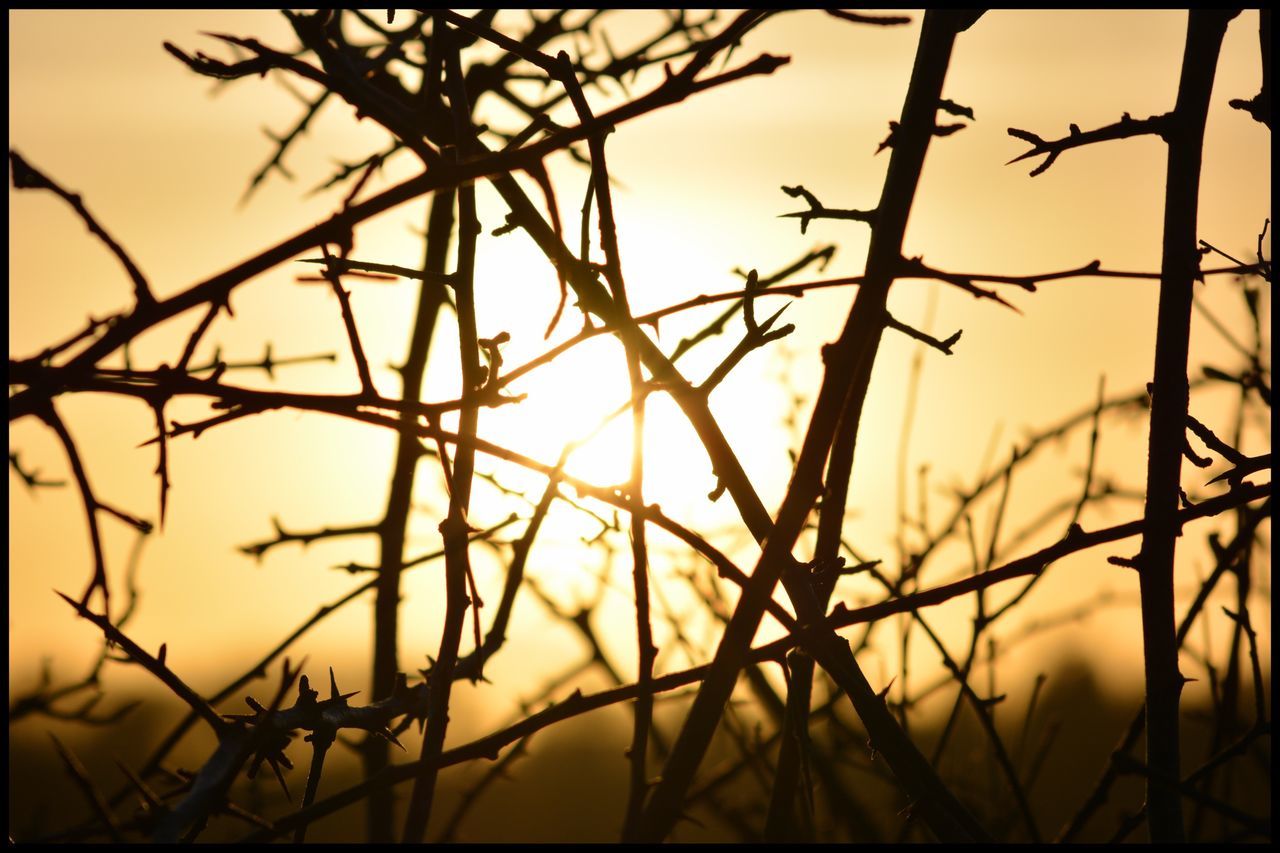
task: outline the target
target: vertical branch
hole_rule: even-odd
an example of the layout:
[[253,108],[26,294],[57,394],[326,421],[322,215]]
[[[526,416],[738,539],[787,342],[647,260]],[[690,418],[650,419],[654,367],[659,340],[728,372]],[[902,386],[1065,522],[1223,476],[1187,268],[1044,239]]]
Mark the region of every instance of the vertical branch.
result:
[[[378,528],[380,551],[374,609],[374,645],[371,696],[390,696],[398,669],[398,630],[401,574],[407,525],[418,462],[423,454],[416,432],[417,417],[407,405],[400,415],[401,424],[385,513]],[[403,401],[418,403],[435,324],[446,295],[442,287],[422,282],[406,361],[400,369]],[[444,189],[433,196],[428,217],[424,265],[424,272],[444,274],[454,222],[455,193]],[[392,833],[394,790],[382,787],[371,794],[367,814],[368,839],[375,842],[391,842]],[[387,767],[390,745],[384,738],[369,736],[362,744],[366,777],[374,775]]]
[[1187,367],[1193,288],[1199,272],[1196,231],[1204,130],[1219,52],[1227,24],[1238,11],[1190,11],[1188,31],[1176,104],[1168,134],[1169,151],[1160,292],[1159,297],[1143,538],[1138,563],[1142,614],[1147,734],[1147,820],[1152,842],[1185,841],[1179,784],[1179,700],[1184,679],[1179,670],[1175,624],[1173,579],[1175,547],[1180,531],[1178,520],[1181,463],[1187,419],[1189,394]]
[[[631,764],[630,783],[623,835],[630,836],[638,825],[648,784],[646,764],[653,706],[650,688],[656,651],[653,642],[650,609],[647,550],[643,514],[643,471],[645,392],[639,352],[634,343],[623,338],[630,386],[633,421],[632,454],[628,493],[632,511],[629,516],[633,564],[633,586],[635,595],[638,654],[638,683],[641,691],[636,701],[632,742],[629,751]],[[592,135],[588,140],[591,163],[591,182],[598,210],[601,244],[605,257],[605,275],[617,312],[627,318],[631,317],[622,270],[604,144],[607,130]],[[592,122],[594,116],[566,52],[557,55],[558,74],[582,123]],[[585,251],[581,261],[589,261]]]
[[[462,407],[459,420],[459,441],[455,454],[448,517],[439,525],[445,546],[446,611],[438,655],[430,673],[427,723],[418,771],[415,776],[403,837],[403,843],[422,843],[428,825],[448,721],[448,715],[453,678],[468,605],[467,579],[470,574],[467,519],[475,457],[474,444],[478,421],[478,403]],[[473,284],[476,243],[479,232],[473,183],[458,187],[458,251],[454,281],[464,399],[481,386]],[[439,40],[445,59],[445,72],[458,155],[463,157],[473,149],[474,135],[459,53],[459,47],[440,15],[435,18],[432,40]]]
[[[313,731],[307,738],[312,744],[312,756],[303,798],[300,809],[306,809],[314,803],[323,769],[326,755],[335,738],[335,734],[331,729],[326,728]],[[309,824],[304,822],[299,824],[294,832],[293,843],[298,844],[304,843],[307,829]]]
[[811,821],[798,808],[796,798],[801,789],[802,773],[808,750],[808,732],[812,683],[814,667],[812,659],[803,650],[797,649],[787,654],[789,673],[786,708],[782,725],[780,753],[764,831],[764,840],[768,843],[813,841]]
[[1247,112],[1257,121],[1271,129],[1271,47],[1272,43],[1271,28],[1271,9],[1263,7],[1259,11],[1259,39],[1261,66],[1261,86],[1259,94],[1248,100],[1240,99],[1232,99],[1229,103],[1231,107]]
[[[401,415],[401,423],[386,509],[380,528],[380,552],[375,603],[372,696],[379,697],[391,695],[398,671],[398,630],[403,554],[416,470],[423,451],[416,435],[417,418],[406,406]],[[447,300],[444,288],[422,283],[407,357],[400,370],[404,402],[418,402],[439,309]],[[426,233],[424,272],[433,275],[445,274],[453,229],[456,190],[448,188],[437,191],[431,201]],[[394,839],[394,790],[388,787],[373,791],[366,814],[368,841],[387,844]],[[427,64],[415,104],[423,116],[433,117],[440,110],[442,67],[438,39],[430,38]],[[390,744],[383,738],[370,735],[363,743],[365,777],[375,776],[388,766]],[[439,458],[447,466],[447,454],[442,446]]]
[[166,516],[167,500],[170,483],[168,469],[167,437],[164,422],[164,396],[158,396],[152,402],[152,406],[157,428],[158,460],[155,472],[159,479],[159,523],[162,529]]
[[[679,818],[685,794],[716,728],[774,586],[782,577],[802,623],[814,626],[823,618],[808,581],[790,553],[821,487],[821,474],[840,420],[843,431],[856,432],[875,351],[887,321],[886,300],[928,144],[933,133],[943,82],[956,35],[973,23],[973,13],[930,12],[926,16],[868,257],[867,276],[839,340],[824,349],[825,375],[791,482],[756,568],[725,631],[715,657],[647,807],[640,837],[650,841],[665,838]],[[936,835],[943,840],[976,840],[985,835],[892,718],[881,697],[868,685],[847,644],[831,632],[813,629],[804,644],[847,694],[872,736],[872,746],[884,756]],[[736,485],[725,478],[732,494]]]

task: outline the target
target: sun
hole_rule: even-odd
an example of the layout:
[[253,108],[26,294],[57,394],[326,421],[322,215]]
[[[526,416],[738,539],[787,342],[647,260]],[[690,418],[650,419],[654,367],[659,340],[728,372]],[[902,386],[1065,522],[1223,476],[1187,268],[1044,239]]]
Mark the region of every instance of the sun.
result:
[[[567,445],[574,445],[565,465],[566,474],[601,487],[622,487],[629,481],[634,430],[624,349],[616,339],[601,335],[562,354],[553,365],[519,379],[510,386],[510,392],[525,395],[522,401],[483,413],[480,432],[487,440],[553,464]],[[650,495],[680,499],[668,486],[674,482],[687,485],[692,476],[701,483],[693,492],[704,497],[712,483],[706,454],[673,402],[663,394],[649,394],[646,399],[645,438],[645,501],[652,502]]]

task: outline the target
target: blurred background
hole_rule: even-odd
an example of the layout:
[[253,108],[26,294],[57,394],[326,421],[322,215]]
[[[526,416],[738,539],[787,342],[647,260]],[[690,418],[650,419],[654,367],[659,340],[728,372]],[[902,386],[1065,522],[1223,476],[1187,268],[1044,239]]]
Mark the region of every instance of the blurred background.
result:
[[[130,251],[163,299],[330,215],[348,188],[313,191],[341,167],[387,148],[385,133],[333,98],[251,196],[245,191],[316,88],[254,77],[220,85],[187,70],[160,45],[231,55],[206,33],[234,33],[293,50],[297,39],[278,12],[10,12],[9,147],[84,200],[97,219]],[[831,208],[874,208],[889,156],[875,151],[900,113],[920,25],[865,28],[812,11],[776,15],[745,37],[730,65],[764,52],[791,57],[787,65],[623,124],[607,143],[623,262],[633,314],[742,286],[742,270],[772,274],[816,249],[836,248],[791,281],[861,274],[868,232],[860,223],[779,218],[806,206],[780,189],[801,184]],[[1004,294],[1014,311],[935,282],[900,281],[889,298],[894,316],[943,338],[964,329],[951,357],[888,334],[877,359],[856,458],[845,537],[859,555],[896,567],[926,540],[903,512],[936,531],[956,506],[956,493],[992,477],[1017,449],[1079,415],[1078,426],[1042,442],[1011,479],[996,564],[1060,539],[1081,489],[1100,379],[1109,398],[1139,395],[1152,372],[1157,284],[1150,280],[1071,278]],[[1073,150],[1033,179],[1011,126],[1050,138],[1172,108],[1186,27],[1185,12],[991,12],[959,39],[943,95],[974,110],[968,127],[931,145],[903,251],[947,271],[1018,275],[1076,268],[1098,258],[1107,270],[1159,271],[1165,152],[1160,139],[1140,138]],[[310,616],[370,578],[337,567],[378,561],[371,536],[281,545],[257,560],[237,549],[274,538],[273,518],[289,532],[374,523],[383,514],[395,443],[390,431],[286,409],[169,442],[171,488],[165,527],[147,538],[104,517],[105,558],[116,591],[132,566],[140,593],[128,634],[148,650],[167,644],[167,663],[196,689],[211,694]],[[1048,751],[1037,812],[1051,832],[1074,810],[1141,701],[1142,665],[1136,577],[1105,560],[1137,551],[1132,539],[1061,560],[995,632],[1000,660],[977,680],[1007,697],[997,715],[1016,735],[1038,676],[1046,676],[1032,743],[1057,719],[1062,734]],[[506,647],[485,669],[491,683],[457,685],[448,745],[466,742],[520,717],[522,706],[612,685],[569,615],[590,607],[589,626],[620,677],[634,679],[635,635],[628,544],[607,506],[556,502],[526,569],[539,591],[520,598]],[[613,839],[621,822],[631,713],[621,704],[541,733],[457,827],[459,840]],[[81,592],[92,567],[82,505],[74,487],[29,489],[10,467],[9,700],[36,691],[46,667],[56,684],[82,678],[101,650],[100,636],[51,591]],[[10,189],[9,357],[27,358],[130,302],[130,287],[114,260],[56,196]],[[839,334],[854,290],[834,287],[796,298],[783,316],[797,331],[749,357],[712,395],[713,410],[767,505],[780,503],[821,376],[819,348]],[[359,388],[337,303],[327,288],[298,285],[305,266],[289,262],[239,287],[194,358],[246,362],[333,353],[336,358],[227,375],[242,386],[346,394]],[[66,782],[44,732],[54,731],[115,789],[114,757],[137,762],[182,710],[139,668],[107,662],[99,711],[143,700],[118,728],[99,731],[33,714],[10,726],[10,830],[21,840],[69,824]],[[1226,103],[1259,91],[1257,11],[1229,25],[1206,134],[1199,236],[1249,263],[1270,210],[1270,131]],[[480,435],[548,463],[626,400],[625,363],[617,342],[597,337],[511,386],[525,402],[480,413]],[[504,363],[518,366],[581,328],[571,307],[550,340],[543,338],[559,297],[553,271],[523,232],[491,236],[506,218],[500,198],[479,184],[478,334],[509,333]],[[693,432],[667,397],[652,396],[648,409],[645,497],[750,570],[758,553],[729,500],[708,501],[716,481]],[[153,413],[135,400],[64,394],[58,403],[102,499],[152,521],[158,518]],[[674,539],[652,533],[658,671],[676,671],[709,659],[721,625],[705,602],[707,566]],[[879,625],[858,658],[874,687],[912,698],[912,725],[927,740],[944,722],[953,700],[937,650],[895,618]],[[1258,293],[1260,349],[1270,370],[1270,288],[1218,275],[1199,288],[1192,330],[1192,379],[1207,365],[1237,373],[1256,340],[1244,289]],[[1140,518],[1146,454],[1146,410],[1131,405],[1101,417],[1095,475],[1110,493],[1087,504],[1080,521],[1089,530]],[[398,396],[417,284],[347,281],[377,388]],[[364,595],[311,630],[289,652],[316,681],[332,666],[344,690],[368,690],[372,599]],[[410,671],[436,653],[443,610],[441,563],[428,563],[404,575],[399,657]],[[1222,588],[1184,652],[1189,739],[1231,637],[1235,589]],[[427,202],[418,198],[360,227],[352,258],[419,267]],[[470,523],[479,529],[531,511],[546,478],[482,457]],[[1241,413],[1239,386],[1209,382],[1193,393],[1192,414],[1251,455],[1271,448],[1266,410]],[[626,481],[631,421],[623,417],[575,454],[567,470],[600,486]],[[426,460],[419,472],[406,555],[435,552],[448,503],[436,463]],[[31,418],[10,423],[10,451],[48,480],[70,481],[64,454],[48,428]],[[1215,563],[1206,536],[1227,518],[1189,525],[1178,552],[1179,615]],[[438,323],[423,399],[448,400],[459,394],[453,317]],[[129,350],[133,366],[175,362],[202,308],[145,334]],[[563,153],[547,161],[573,247],[588,170]],[[1258,552],[1249,606],[1270,683],[1270,547]],[[619,52],[664,25],[662,12],[610,12],[596,26]],[[962,524],[918,582],[925,589],[974,571]],[[974,604],[965,598],[928,612],[955,656],[966,648]],[[473,547],[480,597],[497,602],[510,549]],[[680,362],[686,377],[705,377],[737,341],[739,321]],[[718,304],[663,319],[657,333],[667,351],[723,311]],[[1000,489],[989,489],[968,511],[975,541],[991,539]],[[860,575],[841,582],[834,597],[852,607],[884,598],[883,588]],[[718,814],[680,828],[680,839],[735,838],[735,821]],[[942,768],[962,779],[988,759],[976,733]],[[459,802],[485,769],[467,766],[444,774],[446,802]],[[355,808],[319,825],[313,838],[359,839]],[[1184,467],[1183,486],[1198,497],[1219,493],[1215,468]],[[403,155],[374,175],[363,197],[415,174]],[[285,807],[273,782],[258,779],[244,795],[277,815]],[[747,774],[727,796],[749,825],[757,792]],[[338,748],[322,796],[358,769],[354,753]],[[689,695],[659,701],[658,722],[674,735]],[[177,752],[177,764],[199,766],[211,745],[193,733]],[[167,416],[186,423],[211,414],[203,402],[175,401]],[[734,726],[750,742],[759,716],[746,692]],[[588,94],[598,114],[627,95],[611,83]],[[518,128],[501,105],[479,102],[478,120]],[[627,81],[632,96],[659,85],[660,69]],[[495,25],[514,34],[528,27],[528,13],[512,12]],[[703,769],[733,758],[734,742],[723,741]],[[243,691],[267,700],[272,683]]]

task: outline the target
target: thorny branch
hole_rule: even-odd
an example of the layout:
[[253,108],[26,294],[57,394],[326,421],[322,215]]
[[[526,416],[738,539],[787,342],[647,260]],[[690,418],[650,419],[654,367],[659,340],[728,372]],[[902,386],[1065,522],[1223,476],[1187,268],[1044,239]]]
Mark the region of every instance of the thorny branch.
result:
[[[10,422],[34,414],[51,428],[65,451],[87,515],[95,569],[82,599],[63,598],[104,634],[104,653],[85,679],[57,689],[49,678],[11,707],[11,720],[34,713],[107,725],[132,706],[104,716],[90,714],[101,693],[69,713],[53,704],[97,684],[104,660],[129,660],[150,672],[190,709],[137,774],[123,768],[145,805],[141,816],[122,821],[77,758],[55,739],[55,749],[95,815],[71,835],[145,833],[157,841],[195,841],[215,813],[239,814],[260,826],[252,841],[288,834],[301,843],[314,820],[365,799],[371,840],[392,841],[393,785],[414,779],[403,840],[424,840],[442,767],[483,758],[497,761],[450,819],[444,837],[452,837],[469,803],[547,726],[620,702],[634,702],[624,840],[661,840],[702,796],[747,839],[759,831],[750,818],[690,785],[717,725],[727,718],[741,761],[721,781],[750,768],[771,798],[762,833],[767,840],[817,840],[816,790],[848,812],[861,809],[813,738],[821,721],[851,744],[867,738],[836,712],[847,695],[873,749],[893,771],[912,811],[942,840],[974,841],[1009,825],[976,821],[934,769],[953,732],[949,722],[930,762],[907,736],[907,713],[928,691],[907,692],[907,642],[915,625],[927,632],[959,689],[951,720],[966,699],[984,726],[1031,840],[1042,835],[1028,795],[1050,741],[1020,774],[1035,696],[1016,753],[1007,751],[994,719],[994,680],[982,695],[972,684],[981,634],[1026,596],[1053,563],[1089,548],[1141,535],[1141,569],[1144,623],[1151,620],[1154,540],[1173,539],[1186,523],[1236,509],[1241,531],[1228,547],[1210,540],[1219,562],[1176,631],[1176,643],[1154,650],[1148,625],[1148,760],[1129,757],[1144,718],[1136,719],[1101,783],[1065,832],[1072,838],[1125,772],[1147,779],[1152,838],[1178,839],[1182,796],[1259,833],[1270,828],[1213,793],[1211,775],[1269,732],[1257,636],[1244,595],[1225,615],[1248,650],[1256,703],[1253,728],[1186,778],[1177,771],[1177,703],[1160,700],[1150,669],[1179,649],[1221,577],[1234,572],[1244,590],[1258,526],[1269,513],[1271,486],[1245,480],[1272,467],[1270,452],[1247,454],[1238,435],[1228,443],[1189,413],[1185,333],[1180,360],[1165,339],[1190,316],[1190,281],[1212,274],[1270,275],[1260,236],[1256,265],[1227,256],[1233,266],[1205,270],[1194,252],[1194,194],[1200,161],[1199,141],[1217,47],[1230,13],[1193,13],[1181,88],[1173,112],[1050,139],[1012,128],[1043,173],[1068,149],[1154,133],[1170,143],[1170,198],[1163,269],[1158,273],[1110,271],[1097,261],[1069,270],[1021,276],[946,272],[900,253],[926,146],[968,125],[938,124],[937,111],[973,120],[973,110],[940,96],[953,42],[982,12],[929,12],[904,109],[881,148],[893,151],[881,200],[871,211],[830,209],[802,186],[782,188],[810,208],[784,217],[859,221],[872,227],[865,275],[791,284],[783,280],[833,253],[826,246],[765,280],[751,269],[742,290],[701,296],[634,317],[623,278],[605,137],[623,123],[717,86],[775,71],[788,60],[767,54],[724,72],[735,47],[774,12],[749,10],[712,33],[717,18],[672,11],[661,29],[628,52],[617,52],[600,22],[611,10],[535,15],[520,37],[498,27],[496,14],[427,10],[399,30],[361,12],[285,13],[302,47],[293,52],[232,35],[213,35],[236,54],[231,62],[165,45],[188,69],[221,80],[271,74],[288,87],[291,75],[321,86],[269,158],[250,181],[246,197],[283,161],[333,94],[391,134],[391,147],[340,168],[327,185],[352,184],[334,215],[222,273],[159,301],[131,258],[73,195],[10,151],[14,187],[48,189],[66,201],[123,266],[134,285],[134,304],[27,359],[10,359]],[[96,513],[106,511],[145,533],[151,525],[98,499],[72,436],[53,405],[56,396],[87,392],[135,397],[155,413],[162,524],[169,491],[169,441],[283,407],[337,416],[395,431],[398,446],[383,519],[291,533],[273,519],[275,537],[240,548],[257,559],[284,543],[374,535],[381,549],[372,579],[315,612],[256,664],[208,700],[185,683],[167,661],[167,645],[151,655],[123,632],[136,596],[130,566],[128,607],[111,619],[107,567]],[[884,329],[895,329],[949,355],[961,332],[939,339],[889,314],[885,296],[895,280],[934,280],[1018,310],[988,283],[1034,292],[1040,284],[1080,277],[1161,281],[1147,512],[1144,518],[1088,531],[1080,524],[1086,505],[1119,492],[1095,470],[1103,411],[1144,404],[1146,396],[1105,400],[1015,449],[1008,465],[955,495],[958,508],[940,528],[930,529],[921,474],[920,546],[911,554],[903,540],[896,580],[871,559],[846,569],[840,550],[858,556],[842,535],[867,384]],[[758,299],[854,285],[859,292],[841,337],[822,351],[827,372],[783,504],[770,514],[721,429],[706,398],[752,351],[795,331],[776,324],[786,306],[757,322]],[[574,444],[551,466],[481,437],[481,409],[520,401],[501,389],[602,333],[616,336],[625,350],[628,379],[633,442],[630,475],[622,486],[598,486],[564,471]],[[312,248],[321,250],[319,276],[337,295],[361,390],[344,395],[243,388],[223,382],[224,372],[327,359],[333,354],[279,360],[268,345],[258,362],[192,361],[213,323],[246,281]],[[485,664],[505,645],[516,602],[525,590],[575,627],[616,686],[593,695],[573,694],[463,745],[444,749],[454,681],[484,679]],[[506,332],[481,339],[473,284],[479,228],[474,181],[488,178],[511,210],[501,232],[524,229],[554,265],[562,296],[549,336],[571,290],[583,315],[584,329],[523,365],[502,371]],[[538,534],[557,498],[596,515],[603,529],[595,539],[614,558],[613,533],[629,533],[638,658],[634,683],[618,674],[590,622],[600,600],[571,613],[554,607],[528,570]],[[703,443],[718,481],[712,499],[728,491],[762,553],[749,575],[712,541],[644,500],[645,399],[659,390],[673,395]],[[246,697],[252,714],[222,716],[214,707],[257,677],[315,624],[370,590],[376,591],[372,703],[352,706],[329,668],[329,697],[322,700],[303,674],[292,706],[283,702],[301,670],[286,665],[274,699],[266,706]],[[702,653],[666,603],[650,558],[649,525],[670,534],[740,592],[736,601],[713,588],[700,604],[727,622],[711,664],[659,671],[651,588],[690,664]],[[377,393],[342,276],[419,282],[419,302],[398,399]],[[1086,422],[1093,425],[1082,493],[1014,535],[1000,538],[1012,473],[1036,448]],[[402,571],[442,557],[446,607],[439,648],[423,681],[410,687],[398,664]],[[516,515],[480,531],[470,525],[472,480],[494,478],[474,465],[477,453],[544,475],[548,482],[515,543],[492,540]],[[417,268],[349,258],[358,224],[430,193],[424,264]],[[284,786],[285,748],[301,730],[312,752],[298,811],[273,822],[242,811],[228,796],[243,768],[251,778],[265,760]],[[441,551],[408,560],[404,542],[419,459],[439,462],[449,498]],[[878,621],[903,614],[901,703],[873,690],[855,658]],[[422,402],[427,356],[440,306],[456,308],[462,389],[456,400]],[[590,168],[579,253],[569,250],[546,160],[560,151]],[[134,368],[127,347],[140,335],[193,308],[204,312],[173,367]],[[161,795],[148,785],[186,730],[203,719],[219,741],[206,763]],[[344,727],[365,731],[363,781],[323,800],[318,795],[328,753]],[[918,611],[973,594],[977,604],[968,656],[955,659]],[[740,307],[746,332],[699,385],[690,383],[672,364],[693,346],[722,332]],[[746,736],[729,701],[741,671],[780,729],[776,771],[760,734]],[[667,356],[643,328],[687,309],[730,300],[734,304]],[[963,521],[972,538],[971,574],[922,588],[921,569]],[[500,601],[486,632],[469,545],[488,542],[505,566]],[[1181,456],[1197,460],[1188,432],[1230,467],[1206,483],[1227,485],[1186,496],[1176,482]],[[1243,372],[1205,367],[1205,376],[1271,402],[1258,329]],[[691,685],[698,693],[674,744],[657,723],[655,695]],[[357,201],[387,159],[408,149],[426,166],[419,176]],[[828,605],[838,579],[855,573],[876,578],[887,597],[865,606]],[[1269,10],[1262,11],[1262,92],[1251,101],[1231,103],[1269,126]],[[1004,485],[983,559],[969,511],[997,482]],[[205,398],[216,413],[193,424],[165,423],[165,406],[179,396]],[[510,132],[477,123],[476,102],[501,100],[528,123]],[[1071,514],[1061,540],[1010,561],[1006,556],[1054,517]],[[387,748],[416,721],[424,735],[418,759],[393,765]],[[818,507],[816,558],[805,564],[791,555]],[[909,18],[827,10],[839,20],[880,26],[908,23]],[[20,464],[12,448],[9,466],[29,488],[61,485]],[[785,702],[757,665],[786,660]],[[1002,606],[990,609],[985,593],[1020,577],[1028,579]],[[620,105],[596,114],[587,91],[611,95],[606,80],[623,91]],[[665,78],[645,95],[630,95],[644,71],[662,65]],[[773,642],[752,645],[765,612],[786,634]],[[523,170],[541,191],[545,216],[514,176]],[[591,262],[591,208],[596,209],[603,263]],[[577,118],[573,127],[551,120],[551,109],[567,100]],[[868,626],[854,649],[834,631],[853,625]],[[415,92],[398,76],[407,67],[422,72]],[[1179,290],[1178,323],[1166,318],[1166,301]],[[476,44],[498,57],[463,63]],[[662,775],[651,781],[649,755],[665,759]],[[825,706],[810,708],[819,684],[829,691]],[[123,346],[123,370],[102,362]],[[601,518],[591,501],[613,507],[614,521]],[[457,412],[457,430],[444,429],[440,415]],[[780,581],[792,610],[772,598]],[[1153,481],[1172,470],[1173,487]],[[100,589],[102,613],[89,609]]]

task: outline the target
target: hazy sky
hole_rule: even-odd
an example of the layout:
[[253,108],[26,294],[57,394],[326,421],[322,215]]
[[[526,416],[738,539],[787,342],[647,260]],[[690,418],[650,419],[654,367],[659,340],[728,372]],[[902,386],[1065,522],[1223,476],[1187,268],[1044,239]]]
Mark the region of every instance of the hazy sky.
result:
[[[342,191],[307,196],[335,167],[385,147],[382,135],[343,104],[330,103],[286,161],[296,183],[273,173],[247,205],[239,205],[248,180],[273,151],[262,128],[281,133],[299,116],[299,101],[274,79],[249,78],[220,87],[180,66],[160,43],[227,56],[203,31],[248,35],[291,48],[290,28],[275,12],[10,12],[9,145],[64,186],[82,193],[91,211],[131,251],[161,297],[172,295],[328,215]],[[821,244],[839,247],[823,277],[860,274],[866,247],[865,225],[817,221],[804,236],[783,214],[803,207],[778,188],[801,183],[832,207],[873,208],[889,157],[874,150],[900,112],[919,27],[858,27],[815,12],[793,12],[769,20],[746,38],[732,64],[766,51],[793,60],[769,78],[751,78],[621,126],[609,140],[624,267],[635,312],[741,286],[734,267],[772,272]],[[1005,131],[1016,126],[1049,137],[1172,108],[1185,30],[1184,12],[991,12],[959,39],[943,95],[974,110],[971,127],[932,144],[904,249],[945,270],[1017,274],[1072,268],[1100,258],[1108,268],[1158,271],[1165,148],[1156,138],[1133,139],[1066,153],[1048,173],[1030,179],[1030,163],[1003,165],[1025,148]],[[386,431],[286,410],[170,443],[172,488],[166,530],[147,544],[141,564],[142,604],[130,632],[149,649],[167,641],[170,663],[200,689],[276,642],[293,624],[365,580],[329,567],[376,557],[372,539],[278,549],[259,567],[234,548],[270,536],[273,515],[292,531],[380,518],[394,442]],[[1091,405],[1101,374],[1112,392],[1139,390],[1150,377],[1157,294],[1154,283],[1075,279],[1009,295],[1022,315],[931,282],[895,284],[890,310],[906,321],[923,324],[930,293],[936,293],[933,332],[965,331],[953,357],[926,351],[908,470],[929,463],[934,486],[973,481],[993,440],[997,459],[1026,433]],[[82,509],[73,488],[29,492],[10,474],[10,690],[28,688],[44,655],[68,675],[94,652],[93,635],[49,590],[80,592],[91,570]],[[27,357],[128,302],[130,287],[113,260],[54,196],[10,191],[10,357]],[[841,326],[854,292],[847,288],[799,298],[784,315],[798,330],[772,351],[753,354],[712,399],[724,429],[770,507],[778,504],[790,473],[785,419],[794,394],[811,403],[820,375],[817,351]],[[336,303],[326,289],[294,285],[298,265],[286,264],[240,287],[196,358],[257,359],[268,341],[278,357],[336,351],[338,363],[282,368],[274,384],[259,374],[230,374],[240,384],[347,393],[358,387]],[[1209,117],[1200,235],[1231,253],[1249,253],[1270,207],[1270,133],[1226,101],[1258,92],[1257,12],[1245,12],[1229,26]],[[547,461],[623,400],[625,368],[618,346],[602,340],[514,387],[530,400],[481,415],[481,434]],[[848,535],[866,555],[891,559],[906,379],[916,343],[886,336],[871,388],[855,472]],[[103,499],[154,520],[157,496],[152,413],[134,401],[64,396],[58,402]],[[483,237],[477,271],[480,336],[509,332],[508,366],[538,355],[556,299],[554,279],[526,236]],[[648,498],[691,527],[713,532],[747,568],[755,562],[727,498],[711,505],[712,472],[673,405],[656,396],[650,407]],[[411,284],[352,283],[352,301],[379,390],[395,395],[416,293]],[[565,602],[586,594],[600,557],[576,539],[593,528],[562,509],[529,570]],[[358,602],[315,632],[297,651],[367,679],[370,606]],[[1048,452],[1042,471],[1014,485],[1014,519],[1030,520],[1055,500],[1076,493],[1085,450],[1080,437]],[[417,266],[426,201],[418,199],[361,228],[355,258]],[[406,576],[402,661],[414,669],[438,643],[438,572],[429,567]],[[1041,601],[1086,600],[1103,588],[1134,595],[1137,585],[1104,562],[1127,546],[1091,552],[1055,568]],[[1119,608],[1075,629],[1114,638],[1109,678],[1117,685],[1140,681],[1136,608]],[[578,654],[562,629],[540,631],[536,606],[519,612],[520,647],[491,676],[520,683],[522,662]],[[1101,462],[1125,488],[1141,488],[1146,424],[1137,420],[1104,433]],[[65,459],[49,431],[31,418],[10,425],[10,448],[50,478],[67,478]],[[445,501],[432,466],[423,465],[409,555],[435,549]],[[573,471],[602,485],[625,480],[625,423],[577,458]],[[145,335],[130,352],[136,365],[176,360],[198,311]],[[449,315],[444,315],[424,396],[433,401],[457,394]],[[573,246],[586,171],[561,156],[551,165]],[[1236,356],[1197,314],[1191,362],[1234,366]],[[104,517],[107,561],[117,587],[135,534]],[[1231,324],[1245,317],[1229,281],[1220,277],[1201,289],[1205,302]],[[729,335],[688,358],[686,376],[702,377],[733,343]],[[715,315],[710,309],[662,323],[667,348]],[[473,524],[492,524],[512,509],[477,486]],[[1126,501],[1084,517],[1089,528],[1135,518],[1141,507]],[[658,20],[652,12],[615,15],[618,45]],[[1231,414],[1220,394],[1192,412],[1225,431]],[[494,193],[482,185],[480,218],[490,232],[505,215]],[[404,158],[395,160],[365,194],[413,174]],[[495,602],[502,569],[481,556],[479,575]],[[497,468],[508,484],[540,491],[541,478]],[[207,408],[191,403],[170,406],[171,420],[196,421]],[[622,592],[605,604],[624,626],[631,617]],[[1184,554],[1187,584],[1207,557]],[[482,101],[477,115],[498,124],[504,114]],[[932,578],[937,583],[966,568],[962,557]],[[632,83],[633,94],[656,86],[660,71]],[[556,339],[577,331],[579,319],[568,316]],[[120,671],[115,684],[137,683],[140,674]],[[1027,655],[1066,653],[1029,643]],[[1068,630],[1048,638],[1079,648]]]

